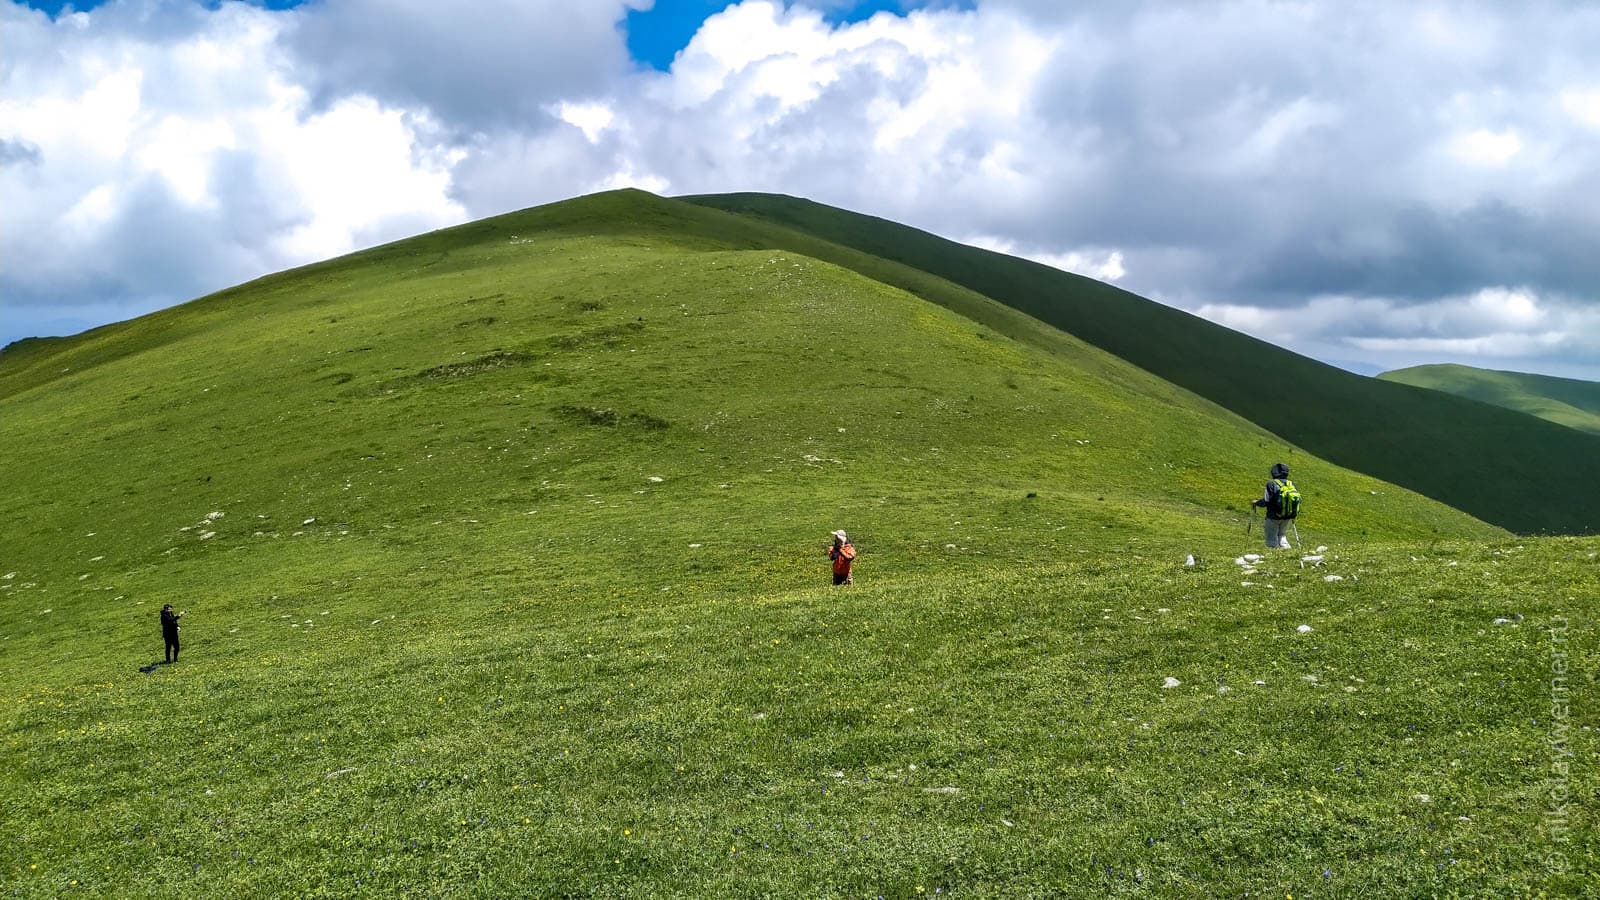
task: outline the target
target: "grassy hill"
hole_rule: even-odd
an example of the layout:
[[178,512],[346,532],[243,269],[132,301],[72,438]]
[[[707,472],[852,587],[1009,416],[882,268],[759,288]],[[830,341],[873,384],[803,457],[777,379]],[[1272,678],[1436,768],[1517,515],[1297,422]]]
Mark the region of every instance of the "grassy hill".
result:
[[1525,413],[1578,430],[1600,435],[1600,383],[1541,375],[1484,369],[1453,364],[1419,366],[1385,372],[1376,377],[1385,380],[1445,392]]
[[[795,198],[764,194],[724,194],[682,199],[785,226],[860,252],[856,258],[823,257],[922,295],[915,282],[900,278],[898,272],[910,270],[948,280],[1040,319],[1233,411],[1320,457],[1407,487],[1518,533],[1592,533],[1600,530],[1600,436],[1579,433],[1508,411],[1345,372],[1091,279],[1032,262],[959,244],[899,224]],[[1530,504],[1529,496],[1562,499]],[[899,270],[884,267],[883,260],[904,264]]]
[[[1593,773],[1574,769],[1571,844],[1540,837],[1550,755],[1550,626],[1566,617],[1575,689],[1593,692],[1594,624],[1581,610],[1600,570],[1595,538],[1522,540],[1421,496],[1325,462],[1114,356],[927,274],[917,284],[944,306],[778,243],[795,241],[843,259],[855,252],[702,207],[622,191],[526,210],[273,276],[133,321],[0,354],[0,470],[12,474],[1,546],[0,895],[863,896],[1291,893],[1387,896],[1575,890],[1595,873]],[[1243,507],[1274,460],[1288,460],[1307,498],[1303,538],[1328,547],[1320,566],[1287,552],[1242,568],[1234,558],[1256,547]],[[855,587],[826,588],[825,533],[843,526],[862,549]],[[182,662],[161,667],[155,610],[168,601],[186,611]],[[1592,731],[1559,734],[1592,759]]]

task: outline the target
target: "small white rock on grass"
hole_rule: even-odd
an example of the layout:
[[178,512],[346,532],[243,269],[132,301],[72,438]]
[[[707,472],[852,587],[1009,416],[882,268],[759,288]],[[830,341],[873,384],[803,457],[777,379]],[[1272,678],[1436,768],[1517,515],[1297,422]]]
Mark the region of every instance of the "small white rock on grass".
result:
[[1328,583],[1338,582],[1343,580],[1343,576],[1337,575],[1326,575],[1323,580]]
[[1166,676],[1161,687],[1170,689],[1181,685],[1181,682],[1177,679],[1170,676]]
[[1312,626],[1306,624],[1302,624],[1297,627],[1296,631],[1303,634],[1313,631]]

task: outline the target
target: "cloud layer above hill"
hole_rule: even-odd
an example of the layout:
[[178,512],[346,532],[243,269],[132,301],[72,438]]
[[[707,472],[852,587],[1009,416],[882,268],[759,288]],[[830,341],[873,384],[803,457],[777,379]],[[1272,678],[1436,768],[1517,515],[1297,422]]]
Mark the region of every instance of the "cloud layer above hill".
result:
[[1025,0],[938,5],[846,24],[807,6],[748,0],[709,17],[665,72],[628,57],[625,16],[646,0],[487,0],[464,7],[417,0],[346,0],[275,12],[243,4],[115,0],[90,12],[52,18],[16,5],[0,6],[0,179],[1,339],[69,331],[166,305],[273,270],[458,221],[626,184],[668,194],[760,189],[806,196],[1084,272],[1322,358],[1385,366],[1448,360],[1600,379],[1600,206],[1600,103],[1600,10],[1568,3],[1174,2],[1064,4]]

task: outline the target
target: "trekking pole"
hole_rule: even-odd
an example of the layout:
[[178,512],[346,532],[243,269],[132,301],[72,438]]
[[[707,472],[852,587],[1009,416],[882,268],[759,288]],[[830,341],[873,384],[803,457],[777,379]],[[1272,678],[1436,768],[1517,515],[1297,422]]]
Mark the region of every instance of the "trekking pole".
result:
[[1303,550],[1303,544],[1301,540],[1295,520],[1291,519],[1291,527],[1294,532],[1297,549],[1304,551]]
[[1253,527],[1254,519],[1253,510],[1247,506],[1247,527],[1246,532],[1247,536],[1250,534]]

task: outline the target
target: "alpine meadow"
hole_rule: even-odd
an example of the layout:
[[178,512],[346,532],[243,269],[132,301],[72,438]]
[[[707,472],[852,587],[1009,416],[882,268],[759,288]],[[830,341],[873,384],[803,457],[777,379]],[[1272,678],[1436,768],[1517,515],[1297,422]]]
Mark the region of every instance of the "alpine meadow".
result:
[[1380,379],[1446,392],[1519,411],[1572,428],[1600,435],[1600,384],[1581,380],[1442,364],[1414,367],[1382,373]]
[[[1,896],[579,897],[1582,896],[1599,876],[1595,603],[1600,585],[1600,437],[1444,393],[1353,376],[1293,356],[1286,398],[1245,396],[1259,353],[1293,355],[1091,281],[806,201],[759,194],[667,199],[632,190],[597,194],[451,228],[286,272],[76,337],[23,340],[0,352],[0,459],[11,516],[0,538]],[[1273,462],[1286,462],[1304,498],[1296,550],[1266,550],[1251,507]],[[826,552],[833,529],[846,529],[859,552],[853,586],[830,587]],[[160,666],[159,609],[184,610],[181,661]]]

